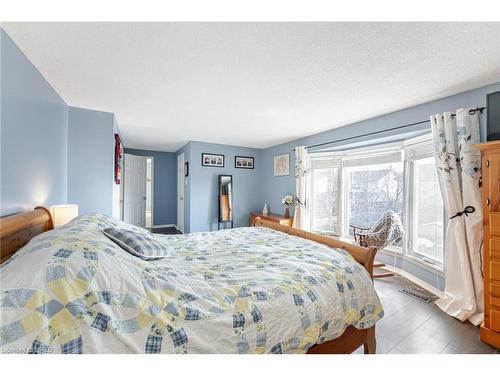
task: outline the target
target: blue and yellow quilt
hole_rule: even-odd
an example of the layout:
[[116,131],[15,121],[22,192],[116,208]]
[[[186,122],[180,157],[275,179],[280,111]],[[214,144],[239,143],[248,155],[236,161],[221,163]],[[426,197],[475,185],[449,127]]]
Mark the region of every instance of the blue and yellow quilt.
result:
[[383,310],[368,273],[345,251],[326,247],[317,243],[261,227],[253,227],[170,236],[155,235],[168,249],[167,257],[152,261],[142,260],[124,251],[101,232],[105,227],[119,227],[147,233],[144,229],[134,227],[102,215],[80,216],[67,225],[37,236],[1,266],[0,335],[0,349],[2,353],[305,353],[312,345],[339,337],[350,324],[359,329],[371,327],[383,316]]

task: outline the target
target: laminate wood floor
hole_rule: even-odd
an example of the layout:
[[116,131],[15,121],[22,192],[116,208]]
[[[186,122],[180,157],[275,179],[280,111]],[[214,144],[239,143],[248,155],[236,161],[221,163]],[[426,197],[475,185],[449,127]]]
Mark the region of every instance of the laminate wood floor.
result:
[[[439,353],[448,354],[485,354],[500,353],[500,351],[480,341],[479,336],[479,329],[468,322],[463,323],[447,315],[432,303],[428,304],[403,294],[398,291],[405,285],[411,284],[411,282],[399,276],[381,279],[375,279],[375,286],[385,310],[385,315],[377,325],[376,331],[377,341],[377,353],[398,354],[435,354]],[[359,348],[355,353],[363,353],[363,348]]]

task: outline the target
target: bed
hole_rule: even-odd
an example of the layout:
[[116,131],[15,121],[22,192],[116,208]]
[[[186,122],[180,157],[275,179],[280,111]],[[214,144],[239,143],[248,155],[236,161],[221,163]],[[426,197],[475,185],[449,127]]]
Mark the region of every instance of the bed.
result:
[[147,233],[144,229],[132,226],[99,214],[78,217],[65,226],[53,229],[50,214],[43,207],[1,219],[1,249],[0,350],[4,353],[307,353],[349,353],[364,345],[364,353],[375,353],[375,324],[383,315],[383,310],[372,283],[374,248],[363,248],[303,231],[266,222],[257,218],[252,227],[170,236],[157,235],[157,239],[168,247],[170,253],[162,259],[146,261],[127,253],[102,233],[103,228],[112,227]]

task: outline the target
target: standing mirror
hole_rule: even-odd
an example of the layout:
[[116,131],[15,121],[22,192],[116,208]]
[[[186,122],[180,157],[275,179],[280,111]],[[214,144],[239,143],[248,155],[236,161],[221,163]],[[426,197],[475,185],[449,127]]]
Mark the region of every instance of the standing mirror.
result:
[[219,190],[218,188],[219,200],[219,223],[218,227],[220,230],[220,223],[231,223],[231,229],[233,226],[233,214],[232,210],[233,206],[232,197],[232,175],[218,175],[218,182]]

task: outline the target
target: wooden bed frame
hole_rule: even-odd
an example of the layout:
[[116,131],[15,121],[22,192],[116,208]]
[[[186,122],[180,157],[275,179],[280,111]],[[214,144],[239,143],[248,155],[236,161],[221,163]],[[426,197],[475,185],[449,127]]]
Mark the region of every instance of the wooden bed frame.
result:
[[[260,226],[269,228],[320,243],[333,248],[340,248],[346,250],[359,263],[363,265],[373,279],[373,272],[374,260],[377,250],[375,247],[363,247],[338,240],[334,238],[323,236],[310,232],[282,225],[256,217],[251,226]],[[351,353],[363,345],[365,354],[376,354],[376,348],[375,326],[367,329],[357,329],[353,326],[349,326],[342,335],[335,339],[324,343],[315,345],[308,350],[307,354],[347,354]]]
[[[9,259],[18,249],[22,247],[37,235],[54,228],[50,211],[43,207],[37,207],[33,210],[0,218],[0,264]],[[353,258],[366,268],[369,273],[373,278],[373,267],[376,248],[372,247],[366,248],[340,241],[333,238],[318,235],[313,233],[263,220],[257,217],[251,225],[256,226],[262,226],[317,242],[333,248],[342,248],[351,254]],[[315,345],[308,350],[307,354],[347,354],[351,353],[363,345],[365,354],[375,354],[376,349],[375,327],[359,330],[350,325],[341,336],[333,340],[320,344]]]
[[53,222],[49,210],[43,207],[37,207],[33,210],[27,211],[12,215],[0,218],[0,264],[9,259],[18,249],[22,247],[37,235],[49,230],[53,229]]

